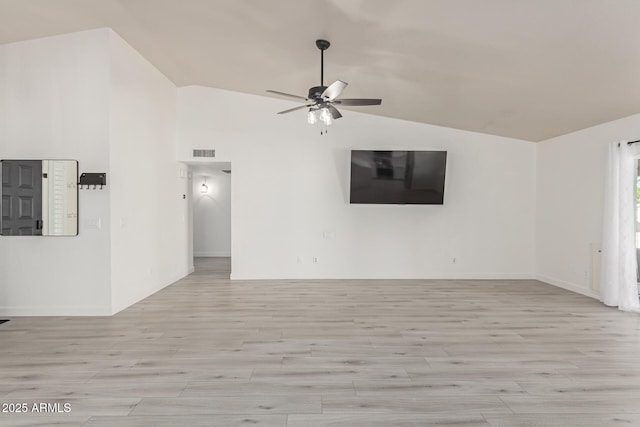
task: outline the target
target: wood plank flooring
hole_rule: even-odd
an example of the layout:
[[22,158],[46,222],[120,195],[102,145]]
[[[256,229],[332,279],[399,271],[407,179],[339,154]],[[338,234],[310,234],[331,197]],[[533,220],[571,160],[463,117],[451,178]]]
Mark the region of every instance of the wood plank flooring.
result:
[[[640,316],[603,306],[600,302],[535,281],[425,280],[229,281],[229,259],[197,259],[195,273],[113,317],[15,318],[0,326],[0,402],[5,410],[27,407],[27,413],[0,412],[0,425],[139,426],[466,426],[503,427],[640,426]],[[34,412],[43,403],[45,411]]]

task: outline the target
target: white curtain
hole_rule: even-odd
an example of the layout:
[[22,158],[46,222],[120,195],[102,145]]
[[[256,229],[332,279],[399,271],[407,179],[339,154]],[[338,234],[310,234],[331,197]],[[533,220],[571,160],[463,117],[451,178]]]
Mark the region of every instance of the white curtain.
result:
[[602,262],[600,285],[602,301],[608,306],[617,306],[620,310],[629,311],[640,311],[640,305],[636,280],[635,216],[635,160],[634,149],[625,142],[609,144],[608,171],[605,192]]

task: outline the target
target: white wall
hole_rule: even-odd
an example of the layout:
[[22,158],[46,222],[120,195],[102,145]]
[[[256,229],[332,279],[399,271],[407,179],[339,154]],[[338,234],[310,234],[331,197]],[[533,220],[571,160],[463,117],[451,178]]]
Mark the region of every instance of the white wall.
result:
[[[206,174],[194,174],[192,192],[193,190],[193,207],[194,219],[193,234],[194,256],[199,257],[231,257],[231,175],[220,171],[213,171]],[[205,194],[201,193],[201,187],[205,179],[208,190]]]
[[176,86],[114,32],[110,31],[111,77],[111,97],[109,121],[111,175],[109,181],[111,189],[111,216],[113,220],[111,231],[111,247],[112,309],[116,312],[148,296],[188,274],[190,263],[188,259],[188,224],[187,220],[189,199],[185,197],[188,192],[187,167],[177,163],[175,145],[176,99]]
[[101,29],[0,46],[0,159],[78,159],[80,172],[107,172],[107,186],[102,190],[80,190],[79,201],[80,228],[78,237],[0,237],[0,315],[106,315],[114,313],[162,288],[187,274],[190,266],[189,251],[188,216],[190,201],[187,167],[176,162],[176,87],[111,30]]
[[[108,144],[109,56],[107,30],[89,31],[0,46],[0,159],[78,159],[80,172],[110,172]],[[110,191],[109,187],[101,191],[81,190],[79,197],[80,227],[78,237],[0,237],[0,316],[110,314],[110,259],[109,242],[110,220],[109,203]]]
[[[180,160],[190,161],[193,148],[216,148],[216,161],[233,161],[232,212],[232,278],[237,279],[299,278],[528,278],[534,276],[535,143],[373,116],[345,110],[343,119],[338,120],[325,136],[319,136],[319,127],[307,125],[304,113],[280,115],[274,113],[297,104],[273,99],[200,87],[185,87],[178,90],[178,153]],[[394,206],[350,205],[348,199],[349,149],[371,149],[448,150],[448,164],[444,206]]]
[[538,143],[537,178],[537,234],[536,271],[540,280],[593,297],[598,297],[598,289],[591,284],[598,281],[593,269],[593,255],[601,246],[605,178],[607,159],[607,144],[613,141],[636,140],[640,136],[640,114],[618,120]]

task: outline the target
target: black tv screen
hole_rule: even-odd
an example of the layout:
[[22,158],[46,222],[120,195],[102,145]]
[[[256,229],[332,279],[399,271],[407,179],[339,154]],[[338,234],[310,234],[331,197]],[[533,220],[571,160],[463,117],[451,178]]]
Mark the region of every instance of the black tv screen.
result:
[[389,151],[351,150],[351,161],[350,204],[443,204],[447,151]]

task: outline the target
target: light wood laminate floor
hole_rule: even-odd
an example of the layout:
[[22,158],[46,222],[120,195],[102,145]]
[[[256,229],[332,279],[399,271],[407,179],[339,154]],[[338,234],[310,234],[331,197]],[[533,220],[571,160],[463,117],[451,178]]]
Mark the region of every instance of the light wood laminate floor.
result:
[[[26,403],[29,413],[0,413],[0,425],[173,426],[488,426],[497,427],[640,426],[640,316],[603,306],[600,302],[535,281],[426,280],[280,281],[229,282],[229,259],[197,259],[195,273],[113,317],[16,318],[0,326],[0,401],[6,410]],[[52,403],[45,413],[33,413],[33,404]]]

